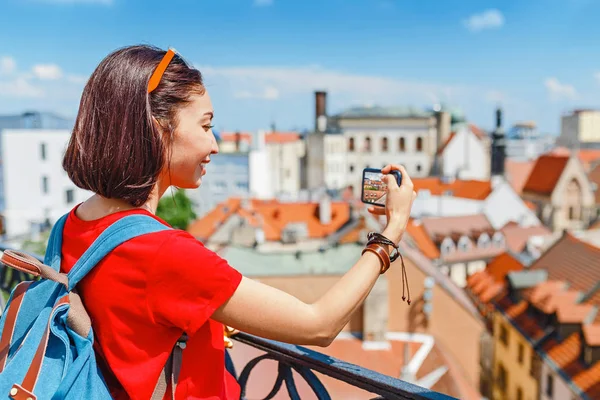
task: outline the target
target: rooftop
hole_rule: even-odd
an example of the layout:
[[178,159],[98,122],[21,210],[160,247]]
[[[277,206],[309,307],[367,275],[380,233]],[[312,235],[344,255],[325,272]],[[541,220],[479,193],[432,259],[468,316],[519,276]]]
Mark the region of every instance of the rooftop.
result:
[[523,192],[529,192],[544,195],[548,195],[552,193],[569,160],[569,156],[563,155],[542,155],[537,160],[523,188]]
[[431,195],[439,196],[442,195],[449,195],[460,198],[479,200],[484,200],[492,191],[491,181],[467,180],[449,179],[434,177],[429,177],[425,178],[413,178],[414,189],[418,192],[424,190],[428,190]]

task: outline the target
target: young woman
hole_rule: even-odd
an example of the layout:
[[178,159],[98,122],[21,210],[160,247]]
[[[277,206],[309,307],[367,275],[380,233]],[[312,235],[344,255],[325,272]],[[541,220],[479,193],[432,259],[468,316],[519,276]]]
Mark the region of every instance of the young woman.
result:
[[[224,368],[223,324],[248,333],[289,343],[328,346],[369,293],[379,276],[390,264],[388,244],[372,243],[347,273],[318,302],[307,304],[281,291],[244,277],[224,260],[185,231],[167,230],[132,239],[113,250],[78,286],[95,331],[96,351],[103,363],[103,373],[115,398],[149,399],[174,344],[184,331],[189,336],[176,391],[176,399],[239,399],[239,386]],[[67,271],[107,226],[126,215],[144,214],[160,220],[154,215],[160,198],[170,186],[190,189],[199,187],[211,157],[219,152],[212,130],[213,107],[199,71],[187,65],[178,54],[147,46],[132,46],[115,51],[101,62],[85,86],[72,136],[62,165],[76,185],[95,194],[72,210],[66,222],[63,237],[62,273]],[[399,242],[405,229],[415,195],[411,181],[403,166],[388,165],[383,171],[400,170],[404,177],[400,187],[390,174],[386,176],[389,187],[386,207],[369,211],[387,215],[387,226],[381,234],[395,244]]]

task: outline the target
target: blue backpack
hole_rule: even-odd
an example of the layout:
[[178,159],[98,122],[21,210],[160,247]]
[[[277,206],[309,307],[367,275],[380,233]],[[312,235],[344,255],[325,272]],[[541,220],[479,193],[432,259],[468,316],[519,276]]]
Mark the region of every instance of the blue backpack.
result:
[[[6,265],[42,278],[36,281],[22,282],[13,289],[7,307],[0,320],[0,398],[19,400],[52,399],[112,399],[109,390],[98,366],[93,348],[94,337],[90,319],[75,289],[78,282],[113,249],[128,240],[144,234],[170,229],[149,216],[132,215],[121,218],[106,229],[83,254],[67,275],[60,273],[62,234],[67,214],[54,225],[43,264],[28,254],[6,250],[0,260]],[[158,380],[151,399],[162,400],[170,384],[171,399],[174,395],[186,336],[182,336],[174,345],[170,356]]]

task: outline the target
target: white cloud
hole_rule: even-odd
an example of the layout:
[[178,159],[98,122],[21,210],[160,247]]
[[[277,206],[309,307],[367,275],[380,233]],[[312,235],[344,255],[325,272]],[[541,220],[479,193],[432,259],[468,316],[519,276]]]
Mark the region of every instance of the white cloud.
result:
[[254,6],[261,7],[269,6],[273,5],[274,0],[254,0]]
[[554,100],[567,99],[577,99],[577,92],[574,86],[568,84],[564,84],[560,82],[557,78],[552,77],[545,80],[544,84],[549,94],[550,99]]
[[273,86],[269,86],[264,88],[264,89],[260,91],[254,92],[248,90],[244,90],[238,91],[233,94],[234,98],[243,99],[256,99],[273,100],[277,100],[279,97],[279,90]]
[[0,75],[9,75],[13,73],[16,69],[16,62],[13,57],[6,56],[0,58]]
[[56,80],[62,78],[63,74],[61,68],[54,64],[38,64],[33,67],[32,70],[35,75],[38,79],[45,80]]
[[[424,82],[403,81],[391,78],[355,74],[325,69],[317,66],[283,67],[258,67],[254,66],[222,67],[198,66],[209,86],[218,86],[221,90],[229,88],[231,96],[239,98],[275,99],[289,95],[303,95],[312,90],[321,89],[344,97],[346,101],[363,103],[371,102],[380,104],[390,102],[406,101],[412,104],[433,104],[451,100],[461,95],[476,93],[473,87],[442,85]],[[483,95],[481,91],[477,94]]]
[[464,20],[463,23],[470,31],[474,32],[478,32],[487,29],[495,29],[500,28],[505,24],[505,19],[503,15],[499,10],[495,9],[490,9],[478,14],[471,15],[468,19]]
[[13,80],[7,81],[0,81],[0,97],[25,98],[38,98],[44,96],[44,91],[40,88],[33,85],[26,79],[22,77]]

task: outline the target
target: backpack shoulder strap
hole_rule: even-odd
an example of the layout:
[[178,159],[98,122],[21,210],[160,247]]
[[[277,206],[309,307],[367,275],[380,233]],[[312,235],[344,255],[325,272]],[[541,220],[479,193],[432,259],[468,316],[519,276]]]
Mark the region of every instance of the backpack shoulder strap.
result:
[[72,268],[68,274],[69,291],[73,290],[79,281],[100,261],[110,252],[119,245],[135,237],[145,234],[171,229],[150,216],[136,214],[127,216],[120,219],[112,224],[106,229],[102,233],[83,254]]
[[56,272],[60,272],[61,261],[61,257],[62,239],[65,222],[69,214],[67,213],[60,218],[54,225],[51,231],[44,260],[44,264],[52,267]]

